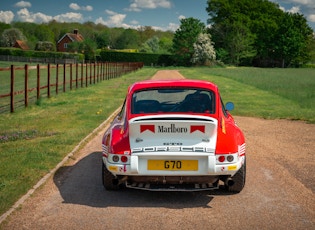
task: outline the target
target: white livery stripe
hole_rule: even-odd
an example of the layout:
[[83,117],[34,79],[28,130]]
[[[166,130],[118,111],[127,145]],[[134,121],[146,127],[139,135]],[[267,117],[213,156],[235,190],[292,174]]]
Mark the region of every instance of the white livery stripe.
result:
[[246,144],[245,143],[243,144],[238,146],[238,152],[239,156],[244,156],[245,154]]
[[102,144],[102,148],[103,154],[107,154],[106,155],[108,154],[108,147],[106,145]]

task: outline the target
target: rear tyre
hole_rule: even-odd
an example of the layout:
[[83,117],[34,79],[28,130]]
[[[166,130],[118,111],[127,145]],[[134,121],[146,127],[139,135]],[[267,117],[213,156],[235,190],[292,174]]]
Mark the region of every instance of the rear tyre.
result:
[[102,161],[102,180],[103,186],[104,186],[106,190],[118,190],[119,188],[119,187],[118,183],[114,183],[115,177],[106,167],[104,163]]
[[233,180],[234,184],[230,186],[227,186],[226,184],[226,189],[230,192],[234,193],[238,193],[241,192],[245,185],[246,177],[246,161],[244,161],[244,163],[238,172],[232,177],[230,178]]

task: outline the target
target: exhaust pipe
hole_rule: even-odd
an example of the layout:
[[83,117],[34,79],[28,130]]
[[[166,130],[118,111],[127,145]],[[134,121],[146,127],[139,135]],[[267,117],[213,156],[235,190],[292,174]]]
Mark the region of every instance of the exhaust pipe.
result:
[[235,184],[234,180],[230,177],[229,177],[224,181],[226,182],[224,182],[226,186],[230,187],[234,185]]
[[113,185],[116,185],[114,186],[122,184],[129,178],[126,176],[124,176],[124,177],[120,179],[116,178],[115,177],[112,181]]

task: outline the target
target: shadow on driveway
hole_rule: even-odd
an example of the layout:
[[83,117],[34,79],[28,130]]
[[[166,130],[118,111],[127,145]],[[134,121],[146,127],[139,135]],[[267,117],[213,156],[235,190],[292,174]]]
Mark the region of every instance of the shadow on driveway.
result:
[[55,173],[54,180],[55,185],[57,186],[65,203],[84,205],[94,207],[162,207],[178,209],[185,208],[193,208],[198,207],[211,208],[210,203],[213,198],[213,195],[225,195],[221,192],[215,191],[191,192],[155,192],[132,189],[124,189],[117,191],[108,191],[104,189],[101,178],[102,172],[101,152],[93,152],[81,160],[73,166],[66,166],[62,167]]

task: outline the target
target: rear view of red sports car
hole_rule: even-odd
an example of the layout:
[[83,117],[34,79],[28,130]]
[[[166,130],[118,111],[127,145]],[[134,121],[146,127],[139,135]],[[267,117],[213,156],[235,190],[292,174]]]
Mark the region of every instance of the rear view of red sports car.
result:
[[230,102],[224,105],[220,96],[218,88],[215,84],[206,81],[185,79],[183,80],[149,80],[135,83],[129,87],[122,109],[112,122],[109,129],[105,133],[102,140],[102,178],[104,187],[109,190],[115,190],[125,186],[129,188],[163,191],[195,191],[215,189],[221,184],[230,192],[239,193],[245,185],[246,170],[245,149],[245,137],[229,112],[235,106]]

